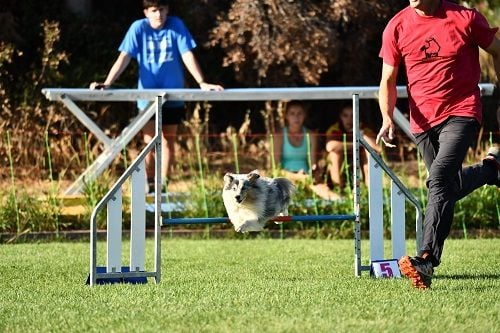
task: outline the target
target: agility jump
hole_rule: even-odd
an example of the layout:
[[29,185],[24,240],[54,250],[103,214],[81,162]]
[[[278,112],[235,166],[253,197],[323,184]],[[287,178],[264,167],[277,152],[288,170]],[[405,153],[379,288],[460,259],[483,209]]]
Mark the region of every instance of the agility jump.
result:
[[[322,88],[276,88],[254,89],[228,89],[221,92],[201,91],[196,89],[146,90],[127,89],[113,90],[67,89],[43,89],[42,91],[49,100],[60,101],[92,132],[101,140],[105,148],[101,154],[65,193],[75,193],[82,189],[83,180],[94,179],[104,171],[121,150],[140,130],[151,117],[156,114],[156,136],[144,149],[96,206],[92,213],[90,224],[90,270],[88,282],[91,286],[102,283],[123,282],[142,283],[152,276],[158,284],[161,278],[161,226],[193,224],[228,223],[229,217],[188,218],[163,219],[161,215],[161,107],[163,98],[171,100],[198,101],[257,101],[291,99],[315,100],[353,99],[353,182],[354,188],[353,213],[345,215],[324,215],[286,216],[274,218],[275,222],[354,221],[354,274],[359,277],[362,271],[370,271],[370,265],[362,265],[361,253],[360,200],[360,173],[359,150],[361,144],[370,154],[369,213],[370,261],[384,259],[382,208],[383,204],[382,187],[382,173],[386,173],[391,179],[391,204],[392,258],[396,258],[405,253],[405,199],[414,205],[417,211],[416,220],[417,249],[421,238],[422,224],[422,211],[418,202],[384,162],[360,136],[359,123],[359,98],[370,99],[376,98],[378,87],[326,87]],[[74,101],[134,101],[138,99],[147,99],[153,101],[150,107],[131,122],[115,140],[111,139],[81,111]],[[144,184],[145,175],[144,156],[155,149],[155,192],[154,196],[155,216],[154,267],[152,271],[147,271],[145,265],[145,216],[146,196]],[[122,187],[125,181],[131,178],[131,229],[130,262],[129,266],[121,266],[122,249]],[[97,267],[97,214],[105,208],[107,209],[107,258],[105,267]],[[395,109],[395,121],[404,132],[409,134],[406,118]],[[479,86],[483,95],[491,95],[493,91],[493,84],[483,84]],[[398,97],[406,97],[406,87],[397,87]]]

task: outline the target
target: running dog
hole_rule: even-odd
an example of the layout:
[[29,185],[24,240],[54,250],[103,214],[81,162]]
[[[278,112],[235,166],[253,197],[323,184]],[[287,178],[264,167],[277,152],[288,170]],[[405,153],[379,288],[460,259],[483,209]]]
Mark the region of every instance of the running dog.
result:
[[240,174],[226,173],[224,177],[223,201],[230,220],[237,232],[261,231],[268,220],[280,215],[288,215],[288,208],[291,197],[295,190],[295,187],[291,181],[285,178],[271,178],[261,177],[257,169],[247,174]]

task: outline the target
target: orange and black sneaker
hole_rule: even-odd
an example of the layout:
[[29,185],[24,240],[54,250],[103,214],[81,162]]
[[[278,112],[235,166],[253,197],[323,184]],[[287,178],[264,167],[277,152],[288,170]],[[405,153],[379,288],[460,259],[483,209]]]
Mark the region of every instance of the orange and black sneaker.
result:
[[432,282],[432,278],[434,270],[431,262],[420,257],[415,257],[403,256],[399,261],[399,267],[401,272],[412,281],[413,287],[420,289],[425,289],[430,288]]

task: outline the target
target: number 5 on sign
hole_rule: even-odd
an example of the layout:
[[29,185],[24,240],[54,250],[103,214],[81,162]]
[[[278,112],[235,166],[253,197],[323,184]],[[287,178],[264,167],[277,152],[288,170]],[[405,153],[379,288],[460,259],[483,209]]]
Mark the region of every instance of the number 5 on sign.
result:
[[371,266],[371,273],[373,277],[380,278],[397,278],[401,277],[397,259],[393,259],[389,260],[382,260],[372,261]]

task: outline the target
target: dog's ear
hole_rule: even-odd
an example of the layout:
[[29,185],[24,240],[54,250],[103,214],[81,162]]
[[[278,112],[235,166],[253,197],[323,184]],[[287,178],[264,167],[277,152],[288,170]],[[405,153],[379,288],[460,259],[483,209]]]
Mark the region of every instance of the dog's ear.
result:
[[226,186],[231,183],[234,179],[233,175],[230,173],[226,173],[224,176],[224,185]]
[[256,179],[260,178],[260,176],[259,170],[255,170],[251,171],[251,172],[247,174],[247,179],[252,182],[258,180]]

